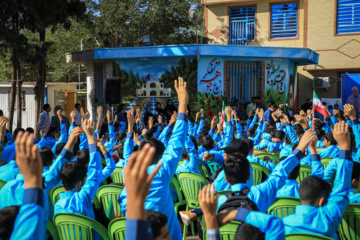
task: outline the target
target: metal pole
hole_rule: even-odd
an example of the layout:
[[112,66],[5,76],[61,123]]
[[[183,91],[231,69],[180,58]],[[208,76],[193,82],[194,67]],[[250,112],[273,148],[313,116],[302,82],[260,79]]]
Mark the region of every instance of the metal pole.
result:
[[[114,112],[114,108],[112,103],[111,108],[111,114],[112,112],[111,117],[112,118],[111,121],[115,120],[114,119],[114,115],[113,117]],[[113,124],[115,124],[114,122]]]
[[195,25],[196,37],[197,51],[197,61],[199,61],[199,49],[198,38],[197,25]]
[[[79,63],[78,68],[78,87],[79,91],[81,88],[81,78],[80,76],[81,72],[81,68],[80,70],[81,67]],[[81,51],[83,51],[83,40],[85,39],[81,39],[81,44],[80,48],[81,46]]]

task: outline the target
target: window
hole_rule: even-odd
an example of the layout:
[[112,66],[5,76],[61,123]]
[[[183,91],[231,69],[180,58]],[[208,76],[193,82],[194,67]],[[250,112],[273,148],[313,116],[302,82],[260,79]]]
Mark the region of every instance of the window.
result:
[[254,40],[255,40],[255,7],[246,7],[242,8],[234,8],[230,9],[230,44],[233,45],[247,45],[247,41]]
[[337,34],[339,34],[360,33],[360,1],[358,0],[338,0],[337,5]]
[[288,4],[277,4],[271,6],[271,33],[270,39],[288,38],[297,38],[298,18],[298,3],[290,3]]

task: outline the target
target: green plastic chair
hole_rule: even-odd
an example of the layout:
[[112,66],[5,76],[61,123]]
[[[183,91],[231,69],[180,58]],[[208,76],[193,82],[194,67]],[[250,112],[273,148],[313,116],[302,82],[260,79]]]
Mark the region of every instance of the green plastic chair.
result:
[[[182,172],[184,173],[179,173],[178,178],[179,183],[184,194],[186,201],[186,211],[187,211],[191,209],[199,209],[201,208],[199,204],[198,197],[199,190],[204,186],[210,184],[209,181],[202,176],[194,173],[188,173]],[[188,226],[184,225],[183,236],[183,240],[186,240],[187,234]],[[191,226],[192,234],[194,234],[194,226],[192,222]]]
[[109,240],[108,232],[101,224],[94,220],[88,217],[79,214],[61,213],[54,216],[54,222],[58,230],[59,234],[61,240],[90,240],[95,239],[95,237],[92,230],[96,231],[104,240]]
[[124,217],[116,219],[115,219],[110,222],[108,228],[108,235],[109,235],[111,240],[125,240],[126,232],[126,218]]
[[209,170],[208,170],[207,166],[201,165],[199,165],[199,170],[202,176],[206,178],[209,178],[210,176]]
[[263,172],[268,176],[270,175],[270,171],[265,167],[260,164],[256,163],[250,163],[253,169],[253,185],[257,185],[261,183],[262,179],[262,172]]
[[96,193],[97,198],[102,206],[105,213],[106,214],[108,210],[110,198],[112,198],[112,201],[114,206],[110,206],[112,209],[115,205],[115,211],[118,217],[122,217],[124,216],[121,211],[121,208],[117,201],[119,196],[123,190],[124,187],[115,185],[107,185],[100,187],[97,191],[97,195]]
[[219,191],[218,194],[219,197],[224,195],[230,192],[233,192],[230,190],[222,190],[224,191]]
[[221,239],[224,240],[233,240],[238,228],[241,223],[236,221],[232,221],[219,228],[220,236]]
[[123,167],[116,167],[114,171],[110,176],[111,179],[113,183],[123,183],[122,173],[123,169]]
[[310,176],[312,172],[311,167],[312,166],[306,165],[302,165],[300,166],[299,175],[296,180],[297,182],[298,183],[299,183],[305,178]]
[[49,220],[48,219],[47,225],[47,229],[49,232],[53,240],[57,240],[61,239],[59,237],[58,231],[54,223],[53,223]]
[[186,200],[183,195],[178,181],[175,177],[172,177],[170,184],[171,187],[177,192],[178,200],[175,204],[174,202],[174,208],[177,215],[178,213],[179,206],[187,205],[186,204]]
[[338,230],[339,236],[341,240],[351,240],[360,239],[360,204],[350,204],[346,209],[342,217],[342,221],[340,225]]
[[206,163],[208,164],[207,165],[210,170],[210,174],[213,175],[216,170],[220,168],[220,167],[216,162],[212,162],[210,161]]
[[0,190],[6,183],[6,182],[2,180],[0,180]]
[[280,197],[282,198],[277,198],[273,204],[271,205],[267,211],[267,213],[277,217],[281,219],[287,216],[295,213],[295,208],[297,205],[301,205],[301,203],[300,199],[291,197]]
[[322,157],[321,162],[323,164],[324,170],[326,168],[329,163],[333,158],[329,157],[325,157],[327,158],[323,158]]
[[279,157],[274,154],[270,153],[261,153],[256,155],[254,155],[262,160],[264,160],[264,156],[265,158],[267,155],[276,166],[279,161]]
[[294,234],[290,234],[286,235],[285,239],[288,240],[331,240],[333,239],[325,236],[323,236],[314,234],[298,233],[292,233]]

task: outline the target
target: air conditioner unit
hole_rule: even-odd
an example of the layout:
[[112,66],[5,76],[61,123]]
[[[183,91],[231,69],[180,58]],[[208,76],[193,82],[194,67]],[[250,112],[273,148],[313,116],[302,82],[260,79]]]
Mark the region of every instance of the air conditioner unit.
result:
[[331,87],[330,78],[328,77],[315,77],[317,78],[313,78],[313,87],[314,89],[323,88],[329,88]]

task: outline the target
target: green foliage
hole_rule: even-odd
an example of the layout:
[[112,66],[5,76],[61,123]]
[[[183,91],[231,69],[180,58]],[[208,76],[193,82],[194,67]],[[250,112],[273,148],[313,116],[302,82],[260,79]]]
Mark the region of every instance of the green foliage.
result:
[[193,108],[197,111],[201,110],[200,109],[200,108],[204,108],[205,113],[208,118],[212,118],[211,115],[217,115],[218,112],[222,110],[222,106],[223,102],[227,103],[227,101],[226,97],[222,95],[218,96],[214,96],[212,93],[208,93],[198,92],[197,94],[197,98],[198,100],[195,107]]
[[267,87],[265,93],[265,103],[272,102],[273,102],[277,105],[281,104],[286,103],[287,99],[286,98],[286,93],[279,94],[279,93],[275,88],[275,91],[273,87]]
[[133,97],[135,93],[135,89],[140,88],[144,78],[140,78],[138,72],[135,76],[132,70],[130,70],[128,74],[124,69],[121,69],[120,64],[117,64],[114,60],[113,62],[113,73],[112,73],[114,77],[119,77],[121,81],[121,95],[122,101],[125,98],[132,96]]

